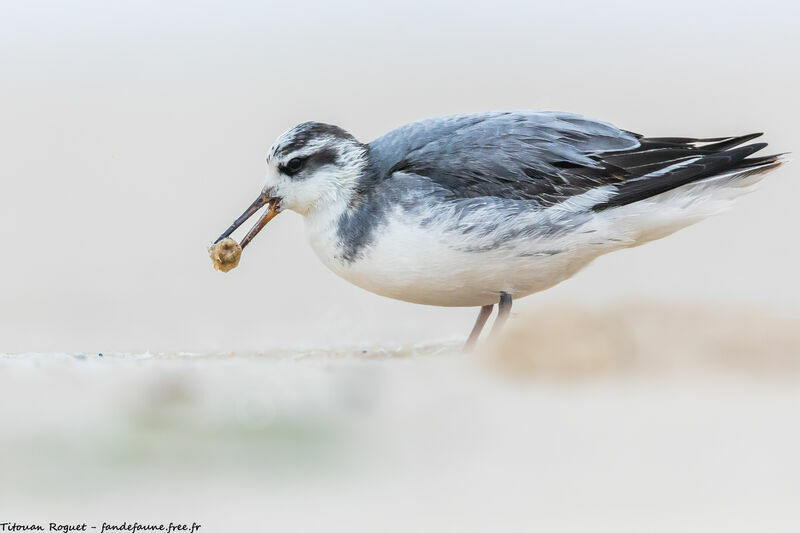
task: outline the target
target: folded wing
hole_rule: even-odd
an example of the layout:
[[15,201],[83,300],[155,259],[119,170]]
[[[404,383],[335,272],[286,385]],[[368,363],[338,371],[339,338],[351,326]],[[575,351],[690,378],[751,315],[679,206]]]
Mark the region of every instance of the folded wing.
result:
[[629,204],[692,182],[727,172],[765,171],[780,163],[777,156],[748,157],[766,146],[764,142],[741,146],[761,134],[711,139],[679,138],[646,138],[602,122],[567,113],[518,111],[466,115],[421,121],[395,130],[369,144],[379,179],[390,179],[395,173],[412,174],[428,180],[446,197],[457,199],[488,197],[526,200],[542,208],[557,204],[601,187],[611,191],[591,209],[600,210]]

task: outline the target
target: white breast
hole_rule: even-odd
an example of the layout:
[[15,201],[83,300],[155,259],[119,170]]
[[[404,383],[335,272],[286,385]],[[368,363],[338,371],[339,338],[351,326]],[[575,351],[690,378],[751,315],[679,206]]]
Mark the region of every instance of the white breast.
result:
[[580,246],[572,239],[520,238],[504,242],[498,247],[492,235],[477,237],[455,231],[443,224],[423,224],[424,214],[413,214],[398,208],[387,215],[386,222],[377,229],[374,239],[353,262],[344,261],[335,222],[328,217],[306,216],[306,231],[310,244],[324,264],[339,276],[364,289],[383,296],[416,303],[443,306],[479,306],[498,302],[500,292],[506,292],[517,298],[546,289],[568,278],[602,252],[599,246]]

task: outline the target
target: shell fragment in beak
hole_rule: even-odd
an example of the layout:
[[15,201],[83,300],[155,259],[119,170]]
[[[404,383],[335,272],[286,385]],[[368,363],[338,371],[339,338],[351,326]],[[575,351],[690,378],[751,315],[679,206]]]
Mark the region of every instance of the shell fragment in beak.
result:
[[212,245],[209,249],[209,254],[212,260],[215,269],[222,272],[227,272],[237,267],[239,263],[242,251],[242,247],[234,240],[230,238],[225,238]]

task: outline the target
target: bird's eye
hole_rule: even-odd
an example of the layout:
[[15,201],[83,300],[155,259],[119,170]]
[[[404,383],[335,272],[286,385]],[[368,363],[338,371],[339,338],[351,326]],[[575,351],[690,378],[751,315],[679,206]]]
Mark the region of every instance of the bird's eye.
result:
[[284,165],[284,169],[287,174],[293,174],[297,172],[302,168],[305,159],[299,158],[293,158]]

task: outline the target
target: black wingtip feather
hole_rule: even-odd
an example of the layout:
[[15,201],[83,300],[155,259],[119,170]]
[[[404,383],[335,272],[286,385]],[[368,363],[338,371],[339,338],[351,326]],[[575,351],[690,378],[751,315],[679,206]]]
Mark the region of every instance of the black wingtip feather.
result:
[[[715,144],[698,148],[694,147],[686,149],[686,156],[700,157],[697,160],[669,172],[651,177],[645,174],[618,185],[616,194],[604,203],[595,205],[592,210],[597,211],[625,205],[651,197],[690,183],[728,171],[745,170],[755,170],[760,166],[765,171],[778,166],[781,162],[778,155],[773,155],[747,159],[751,155],[767,147],[767,143],[763,142],[740,146],[739,145],[761,136],[760,132],[747,135],[716,140]],[[665,142],[663,138],[655,141],[659,144]],[[676,159],[670,159],[667,163],[672,163]],[[665,152],[662,148],[656,152]],[[667,152],[675,152],[673,148]]]
[[704,146],[703,149],[715,151],[726,150],[745,143],[757,138],[763,135],[762,131],[741,136],[731,138],[712,144]]

